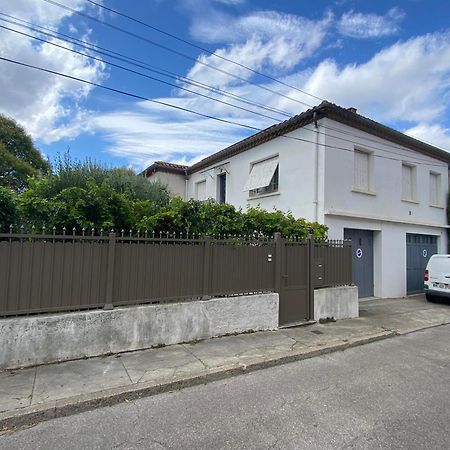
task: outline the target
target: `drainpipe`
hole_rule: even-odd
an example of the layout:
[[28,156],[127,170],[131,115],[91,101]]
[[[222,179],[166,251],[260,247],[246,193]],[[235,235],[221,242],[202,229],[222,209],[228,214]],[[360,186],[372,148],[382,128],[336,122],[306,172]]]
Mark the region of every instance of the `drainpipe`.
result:
[[314,125],[316,133],[315,138],[315,191],[314,195],[315,215],[315,221],[318,222],[319,220],[319,204],[318,206],[319,200],[318,201],[319,191],[319,137],[317,119],[317,114],[318,113],[314,112],[313,117]]

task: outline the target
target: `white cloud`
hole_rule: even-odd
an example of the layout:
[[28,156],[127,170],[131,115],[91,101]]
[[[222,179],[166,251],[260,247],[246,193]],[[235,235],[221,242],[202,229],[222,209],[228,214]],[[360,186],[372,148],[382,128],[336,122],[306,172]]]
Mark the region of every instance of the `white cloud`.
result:
[[[252,78],[252,72],[246,69],[221,58],[225,58],[259,71],[263,71],[275,75],[283,74],[287,70],[294,68],[300,61],[312,55],[319,49],[325,38],[332,19],[330,14],[318,21],[314,21],[298,16],[270,11],[263,11],[236,18],[229,15],[218,13],[197,18],[191,28],[191,33],[196,39],[211,43],[224,43],[233,42],[229,47],[216,49],[215,54],[221,57],[210,55],[202,55],[198,58],[199,62],[192,67],[188,74],[189,77],[213,86],[223,88],[229,85],[242,84],[242,80],[237,80],[224,72],[231,73],[246,80]],[[204,64],[208,65],[223,71],[218,72]]]
[[393,35],[399,32],[399,24],[406,14],[401,9],[394,7],[388,11],[386,15],[366,14],[350,11],[342,15],[338,24],[338,31],[342,34],[351,37],[365,39]]
[[[405,123],[412,124],[407,133],[449,149],[449,129],[442,125],[435,125],[447,119],[446,109],[449,90],[448,80],[450,76],[450,33],[437,33],[419,37],[387,47],[362,64],[351,64],[341,67],[333,60],[325,60],[314,68],[295,72],[288,76],[280,78],[284,82],[320,96],[343,106],[356,106],[360,113],[380,122],[403,128]],[[191,163],[228,145],[253,132],[204,119],[200,119],[185,113],[167,113],[167,108],[146,103],[125,111],[103,116],[95,122],[96,128],[106,135],[114,154],[123,155],[137,167],[142,168],[153,160],[162,159]],[[181,96],[174,93],[173,97],[162,100],[219,117],[225,118],[260,128],[270,125],[272,121],[191,95]],[[307,107],[283,97],[277,96],[248,83],[243,83],[237,86],[227,84],[227,90],[253,101],[285,111],[293,115],[303,111]],[[301,101],[317,104],[317,99],[307,97],[295,90],[271,82],[264,86]]]
[[[448,80],[450,76],[450,33],[434,33],[397,43],[380,51],[367,61],[360,64],[350,64],[341,67],[333,60],[322,61],[316,67],[294,72],[280,79],[289,84],[308,91],[344,106],[356,106],[360,113],[381,122],[405,128],[404,123],[410,123],[408,134],[449,149],[450,135],[448,128],[443,125],[449,91]],[[142,102],[120,111],[102,115],[91,121],[92,130],[103,134],[113,154],[124,157],[140,170],[158,159],[190,164],[237,141],[252,132],[244,129],[193,116],[183,112],[169,111],[165,107]],[[192,95],[175,92],[171,98],[157,99],[259,128],[263,128],[274,122]],[[233,93],[263,104],[295,114],[307,108],[288,99],[274,95],[248,83],[234,85],[224,77],[220,83]],[[287,87],[268,82],[264,86],[313,105],[319,102]],[[194,76],[205,74],[205,69]],[[204,81],[210,83],[210,79],[205,76]]]
[[[91,126],[101,132],[108,144],[108,151],[115,155],[124,157],[136,168],[143,169],[156,160],[166,160],[183,164],[191,164],[214,152],[219,150],[235,142],[244,136],[241,128],[217,122],[211,119],[195,117],[179,112],[169,112],[151,104],[139,103],[127,111],[116,111],[92,118]],[[181,98],[178,103],[182,104],[185,100]],[[250,122],[255,125],[255,121]]]
[[[47,143],[55,141],[63,137],[74,137],[85,128],[85,118],[88,113],[81,108],[79,102],[87,97],[92,90],[91,86],[83,85],[78,82],[1,61],[0,84],[2,88],[0,99],[0,111],[6,115],[13,117],[21,123],[33,137]],[[0,56],[82,78],[92,82],[100,82],[105,76],[105,65],[100,62],[92,62],[81,56],[45,43],[41,43],[7,30],[0,30],[1,43]],[[17,0],[4,5],[3,12],[44,26],[58,27],[64,19],[71,15],[68,11],[41,1],[35,2]],[[77,0],[69,3],[72,8],[84,6],[84,1]],[[9,27],[24,31],[20,27],[8,25]]]
[[214,0],[218,3],[221,3],[227,5],[237,5],[242,4],[246,2],[246,0]]
[[420,123],[415,126],[404,131],[407,134],[413,137],[424,141],[431,144],[442,148],[450,152],[450,128],[443,126],[439,124],[434,124]]
[[426,122],[441,118],[447,106],[450,71],[450,32],[424,35],[403,42],[399,42],[378,52],[368,62],[361,64],[350,64],[341,68],[332,59],[321,62],[310,75],[304,87],[315,94],[344,106],[356,106],[360,112],[376,120],[387,121],[399,121]]
[[[217,54],[270,74],[289,84],[345,106],[355,106],[362,114],[384,123],[399,124],[411,135],[450,149],[450,131],[442,119],[447,109],[450,73],[450,33],[437,33],[417,37],[385,48],[363,63],[340,66],[333,60],[325,60],[313,67],[297,69],[299,62],[307,60],[321,49],[337,44],[326,39],[333,20],[331,14],[317,21],[271,11],[265,11],[234,17],[217,13],[196,19],[191,30],[198,40],[218,44]],[[84,100],[92,94],[91,88],[72,81],[0,63],[0,84],[3,90],[0,100],[0,111],[16,118],[35,136],[46,142],[54,142],[62,138],[75,138],[81,133],[95,133],[103,138],[112,154],[123,157],[136,168],[142,169],[158,159],[190,164],[249,135],[252,131],[174,110],[147,102],[130,102],[128,107],[101,114],[94,114],[82,107]],[[104,64],[90,63],[84,58],[47,45],[38,45],[3,31],[0,35],[1,43],[0,54],[98,82],[106,76]],[[305,106],[201,65],[197,61],[186,75],[206,84],[216,86],[253,101],[294,114],[304,111]],[[248,125],[261,129],[275,122],[174,89],[171,98],[156,99],[214,116]],[[298,91],[252,75],[245,69],[210,55],[202,55],[198,59],[225,71],[229,71],[285,95],[310,104],[317,104],[319,100],[305,96]],[[29,20],[56,27],[67,17],[66,11],[53,8],[46,14],[43,2],[31,2],[19,0],[7,12]],[[76,0],[71,5],[80,6],[85,2]],[[235,99],[223,98],[227,102],[239,104]]]

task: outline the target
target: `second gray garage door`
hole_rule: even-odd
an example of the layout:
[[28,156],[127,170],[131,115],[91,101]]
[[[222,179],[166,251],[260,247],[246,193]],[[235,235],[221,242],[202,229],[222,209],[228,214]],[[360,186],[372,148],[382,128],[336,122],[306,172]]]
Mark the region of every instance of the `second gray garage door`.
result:
[[350,229],[344,229],[344,239],[352,239],[352,263],[353,283],[358,286],[358,293],[360,298],[369,297],[374,295],[373,261],[373,231],[368,230]]
[[406,234],[407,268],[407,294],[419,293],[423,291],[423,274],[429,259],[432,255],[437,253],[437,237],[430,235],[412,234],[408,233]]

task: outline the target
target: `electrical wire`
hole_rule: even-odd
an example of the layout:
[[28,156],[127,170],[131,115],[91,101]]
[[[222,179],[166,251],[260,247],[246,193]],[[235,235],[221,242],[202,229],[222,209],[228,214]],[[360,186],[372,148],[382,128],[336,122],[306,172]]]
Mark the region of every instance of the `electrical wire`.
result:
[[[0,56],[0,60],[17,65],[33,69],[47,73],[59,76],[86,84],[105,90],[133,98],[172,108],[181,111],[190,113],[201,117],[236,126],[252,130],[252,131],[261,132],[265,130],[253,126],[230,120],[213,116],[158,100],[153,99],[108,86],[104,85],[52,70],[4,57]],[[326,148],[331,148],[348,152],[353,153],[353,149],[349,149],[344,147],[340,147],[313,141],[297,137],[285,135],[278,136],[279,137],[312,144]],[[374,157],[388,160],[401,161],[400,159],[381,155],[373,155]],[[442,167],[442,164],[426,163],[429,166]]]
[[[53,0],[43,0],[43,1],[70,11],[74,13],[98,22],[135,37],[147,41],[152,44],[197,62],[218,71],[263,89],[275,94],[309,107],[313,107],[313,105],[306,103],[285,95],[266,87],[250,81],[238,76],[198,60],[161,44],[156,43],[145,38],[113,25],[82,12],[61,4]],[[245,68],[253,72],[271,79],[320,100],[324,100],[319,97],[302,90],[286,84],[281,81],[249,68],[244,65],[211,52],[206,49],[156,27],[113,9],[100,4],[92,0],[85,0],[98,7],[128,19],[187,44],[232,63]],[[345,134],[349,134],[357,138],[360,136],[348,132],[336,129],[334,130]],[[289,114],[278,111],[278,113],[288,116]],[[335,138],[345,140],[335,135]],[[395,146],[391,147],[401,149],[401,147]],[[372,139],[373,143],[377,141]]]
[[[5,19],[0,17],[1,20],[11,24],[20,26],[27,29],[31,29],[32,31],[46,35],[71,44],[77,45],[87,50],[96,52],[120,60],[138,67],[147,68],[145,65],[129,62],[128,59],[135,61],[140,61],[107,49],[102,48],[104,51],[97,51],[96,48],[101,48],[85,41],[80,40],[44,27],[39,26],[15,17],[0,12],[0,16],[5,16],[27,24],[27,26],[23,25],[20,23]],[[331,130],[360,139],[380,144],[379,140],[372,139],[369,137],[362,137],[347,130],[339,129],[322,124],[320,124],[320,128]],[[236,96],[238,100],[253,106],[257,106],[270,111],[276,112],[287,117],[291,117],[291,114],[283,111],[271,108],[261,104],[252,102],[240,96]],[[348,142],[355,144],[355,142],[345,138],[328,133],[321,132],[316,129],[310,131],[306,125],[303,129],[316,133],[321,134]],[[369,146],[366,142],[364,142],[364,147],[368,149],[373,149],[403,156],[404,154],[393,152],[389,150],[385,150],[378,147]],[[389,147],[400,150],[405,150],[400,146],[388,142],[381,144],[385,147]],[[67,36],[68,39],[64,39],[54,35],[54,34],[41,31],[39,28],[46,29],[58,35]],[[121,55],[122,58],[111,56],[109,52]],[[263,117],[268,118],[272,120],[279,121],[279,119],[263,115]],[[63,49],[70,51],[74,51],[72,49],[61,46],[57,46]],[[93,56],[78,52],[75,52],[87,57],[91,58]],[[228,93],[222,95],[233,97],[234,99],[234,94]],[[16,32],[18,31],[4,26],[5,29]],[[202,96],[202,94],[188,90],[191,93]],[[227,105],[239,108],[238,106],[225,102]],[[54,45],[56,45],[50,41],[42,40],[44,42]],[[83,45],[72,42],[72,40],[82,42]],[[164,75],[164,73],[156,70],[151,71]],[[25,34],[26,36],[40,40],[39,38]],[[421,159],[420,162],[428,162],[425,159]],[[179,87],[174,85],[168,84],[177,88]],[[103,62],[106,62],[104,60],[96,59]],[[192,85],[197,86],[195,81]],[[215,89],[211,87],[206,88],[207,89]],[[246,111],[255,113],[254,112],[244,109]],[[177,77],[183,78],[182,77],[177,75]],[[155,80],[157,81],[164,82],[160,80]],[[210,98],[208,95],[206,98]],[[211,98],[213,100],[217,99]]]
[[120,32],[167,51],[187,59],[221,73],[241,81],[255,86],[261,89],[308,107],[313,107],[313,105],[299,100],[272,89],[264,85],[256,83],[232,73],[209,64],[195,57],[190,56],[186,54],[140,35],[100,19],[83,12],[57,2],[53,0],[41,0],[43,1],[63,9],[72,13],[96,22]]
[[59,76],[86,84],[123,95],[144,101],[146,101],[178,110],[194,114],[198,116],[233,125],[238,125],[255,131],[259,131],[259,129],[245,124],[241,124],[225,119],[216,117],[165,102],[153,99],[136,94],[130,93],[129,92],[114,88],[66,74],[19,61],[0,56],[0,60],[33,69]]
[[44,27],[4,13],[0,12],[0,16],[4,16],[14,20],[10,20],[0,17],[0,20],[10,24],[24,28],[29,30],[82,48],[126,63],[149,71],[156,74],[179,81],[227,97],[232,98],[246,104],[260,108],[270,112],[274,112],[288,118],[292,116],[292,114],[273,107],[249,100],[236,94],[211,86],[190,78],[185,77],[157,66],[150,65],[142,61],[114,51],[65,34],[49,28]]
[[264,73],[251,68],[243,64],[231,59],[218,54],[194,43],[154,26],[140,20],[131,16],[118,11],[101,4],[92,0],[86,0],[87,2],[109,12],[120,16],[158,32],[188,45],[210,55],[225,61],[232,63],[253,73],[302,93],[311,97],[317,100],[323,101],[324,99],[280,80]]
[[[178,86],[163,81],[124,67],[92,56],[57,44],[13,29],[0,25],[0,28],[15,32],[21,35],[35,39],[40,41],[88,58],[93,59],[141,76],[178,88]],[[278,122],[279,119],[272,117],[225,102],[184,88],[180,88],[195,95],[209,99],[247,112],[252,113],[271,120]],[[315,134],[319,134],[338,139],[345,142],[356,144],[354,141],[315,129],[311,129],[305,126],[304,129]],[[329,129],[367,141],[375,142],[381,144],[377,141],[367,137],[363,137],[341,130],[321,124],[321,128]],[[368,145],[364,141],[363,147],[369,150],[376,150],[405,157],[403,158],[406,159],[404,154],[394,152],[390,150],[385,150],[381,148]],[[387,143],[386,146],[391,146],[396,149],[402,150],[402,147],[397,146]],[[427,164],[428,160],[416,158],[415,161],[426,162]]]
[[236,105],[224,101],[180,86],[174,84],[142,73],[134,70],[96,57],[55,43],[29,34],[0,25],[0,29],[5,29],[16,33],[62,49],[106,64],[112,67],[115,67],[133,74],[173,87],[222,104],[236,108],[240,110],[260,116],[277,122],[279,119]]

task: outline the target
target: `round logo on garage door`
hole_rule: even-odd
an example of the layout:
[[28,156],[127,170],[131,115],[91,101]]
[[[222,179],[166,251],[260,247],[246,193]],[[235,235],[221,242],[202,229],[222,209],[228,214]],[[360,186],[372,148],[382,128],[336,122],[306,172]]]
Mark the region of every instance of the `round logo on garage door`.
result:
[[427,254],[427,250],[425,248],[422,253],[424,258],[426,258],[428,253]]
[[358,248],[356,251],[356,257],[360,259],[361,257],[362,259],[363,253],[363,252],[361,248]]

